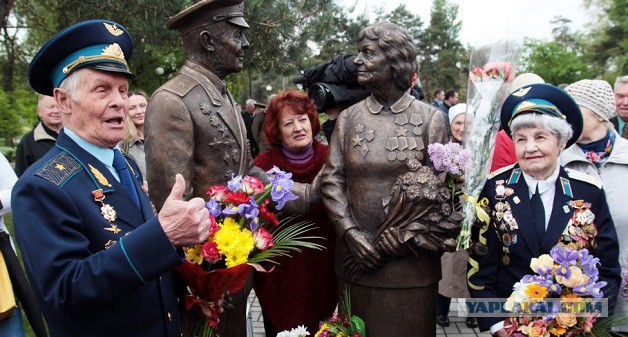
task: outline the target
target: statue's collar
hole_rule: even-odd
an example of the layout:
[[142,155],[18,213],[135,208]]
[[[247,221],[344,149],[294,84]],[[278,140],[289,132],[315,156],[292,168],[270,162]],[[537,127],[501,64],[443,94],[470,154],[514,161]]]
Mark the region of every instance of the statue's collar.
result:
[[[400,113],[406,110],[415,98],[414,96],[407,94],[409,93],[404,93],[389,109],[395,114]],[[366,105],[370,113],[374,114],[378,114],[382,111],[384,107],[376,100],[372,94],[366,99]]]
[[225,82],[209,70],[205,68],[198,64],[188,60],[187,59],[184,66],[193,71],[199,73],[208,79],[216,88],[221,94],[225,95],[227,92],[227,87]]

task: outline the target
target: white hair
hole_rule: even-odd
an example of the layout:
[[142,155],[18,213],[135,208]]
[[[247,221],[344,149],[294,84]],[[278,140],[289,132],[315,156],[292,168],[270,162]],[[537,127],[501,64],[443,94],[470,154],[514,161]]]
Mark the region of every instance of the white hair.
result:
[[79,69],[69,74],[60,84],[58,88],[62,89],[67,92],[68,96],[73,100],[76,100],[76,96],[79,85],[83,79],[82,72],[83,74],[83,69]]
[[510,127],[512,135],[520,129],[531,128],[537,127],[548,131],[558,137],[559,144],[564,145],[570,140],[573,135],[573,131],[571,125],[566,120],[544,114],[532,113],[528,113],[521,115],[512,120]]
[[614,91],[616,91],[620,83],[628,83],[628,75],[624,75],[624,76],[617,77],[615,82],[614,85]]

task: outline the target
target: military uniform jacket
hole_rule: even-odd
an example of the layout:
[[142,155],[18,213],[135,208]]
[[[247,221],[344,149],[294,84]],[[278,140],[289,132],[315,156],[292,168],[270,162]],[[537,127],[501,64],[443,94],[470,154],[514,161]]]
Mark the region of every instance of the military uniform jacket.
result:
[[147,108],[145,144],[147,175],[151,199],[159,210],[173,186],[176,173],[182,174],[186,182],[185,200],[195,197],[205,197],[210,186],[226,183],[234,175],[243,175],[248,173],[252,166],[252,160],[247,142],[245,125],[240,114],[235,111],[234,104],[224,82],[211,72],[194,63],[187,61],[177,76],[163,85],[153,94]]
[[[336,228],[338,241],[335,266],[337,275],[341,278],[348,279],[343,264],[345,257],[351,254],[343,239],[344,233],[351,228],[356,228],[369,234],[375,235],[379,222],[385,217],[384,206],[398,176],[410,171],[407,162],[415,160],[424,165],[429,164],[427,148],[430,143],[444,143],[446,139],[445,124],[442,114],[428,105],[417,100],[407,93],[388,109],[383,108],[372,95],[345,110],[339,115],[330,144],[327,164],[323,170],[322,194],[329,216]],[[417,258],[413,253],[400,257],[388,257],[384,266],[373,272],[363,273],[355,283],[372,287],[397,288],[423,287],[437,283],[441,276],[440,255],[424,251]]]
[[28,169],[13,188],[12,203],[16,235],[33,291],[40,304],[52,337],[87,336],[124,336],[180,336],[180,327],[173,281],[170,271],[183,261],[165,235],[145,193],[141,189],[142,182],[136,166],[131,165],[140,202],[140,208],[102,162],[81,148],[62,131],[55,146],[43,158]]
[[[507,298],[511,295],[514,284],[527,274],[535,274],[530,267],[531,259],[547,253],[558,243],[575,210],[569,203],[573,200],[583,200],[592,204],[590,209],[595,216],[594,222],[599,232],[595,238],[598,247],[594,249],[588,248],[592,254],[600,259],[599,271],[600,279],[609,283],[603,290],[605,297],[609,298],[609,312],[612,307],[621,282],[618,259],[619,247],[615,228],[611,218],[605,195],[598,181],[587,175],[561,167],[556,183],[556,187],[552,211],[544,237],[540,239],[536,231],[528,188],[520,168],[515,164],[497,171],[491,175],[485,185],[480,200],[485,197],[488,201],[487,213],[491,216],[490,226],[480,231],[480,235],[485,239],[489,250],[488,255],[481,257],[471,255],[468,284],[471,298]],[[518,228],[512,231],[503,231],[500,221],[495,216],[495,209],[501,207],[498,202],[507,203]],[[481,317],[477,320],[482,331],[489,329],[492,325],[504,319],[496,317]],[[504,242],[509,243],[507,255],[504,251]],[[505,193],[503,198],[499,196],[499,189]]]

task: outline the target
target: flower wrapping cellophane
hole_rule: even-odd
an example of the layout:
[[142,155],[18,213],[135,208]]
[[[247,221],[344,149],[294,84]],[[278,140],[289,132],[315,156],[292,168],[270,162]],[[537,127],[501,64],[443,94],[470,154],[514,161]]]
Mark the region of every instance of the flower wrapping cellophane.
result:
[[520,45],[511,41],[501,41],[473,49],[471,58],[467,98],[468,112],[473,113],[474,119],[467,118],[465,128],[467,136],[463,146],[471,151],[471,157],[465,170],[465,186],[464,190],[467,196],[467,201],[463,209],[465,216],[460,234],[457,239],[457,250],[470,248],[471,229],[477,218],[481,221],[487,223],[488,217],[478,204],[478,199],[490,170],[492,156],[496,137],[500,123],[500,109],[510,90],[510,85],[517,66],[520,53]]

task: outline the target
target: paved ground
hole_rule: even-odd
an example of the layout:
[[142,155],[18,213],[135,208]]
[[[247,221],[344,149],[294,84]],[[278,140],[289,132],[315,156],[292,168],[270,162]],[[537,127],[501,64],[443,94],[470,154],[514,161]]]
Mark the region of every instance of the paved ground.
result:
[[[490,333],[481,333],[476,329],[471,329],[466,327],[465,321],[465,317],[458,317],[457,312],[457,301],[453,299],[450,310],[450,316],[451,326],[444,328],[437,326],[437,337],[490,337]],[[253,334],[248,335],[252,337],[266,337],[263,327],[262,311],[253,290],[249,296],[250,310],[250,317],[249,330],[253,330]],[[310,332],[312,337],[313,337],[314,332]],[[274,336],[267,336],[270,337],[276,337]]]

